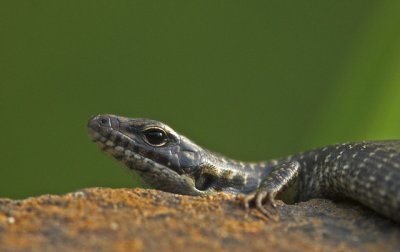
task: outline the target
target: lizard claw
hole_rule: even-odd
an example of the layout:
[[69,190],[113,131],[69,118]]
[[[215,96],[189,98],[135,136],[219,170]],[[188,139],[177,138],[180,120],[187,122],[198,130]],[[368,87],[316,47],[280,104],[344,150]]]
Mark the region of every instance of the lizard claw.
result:
[[275,201],[275,197],[276,193],[268,193],[267,198],[268,196],[267,200],[272,206],[272,207],[276,209],[277,206]]
[[[276,203],[274,198],[275,198],[276,193],[274,193],[263,191],[254,191],[243,198],[244,207],[245,207],[247,213],[249,212],[250,204],[251,203],[255,203],[255,207],[263,214],[268,218],[273,220],[276,221],[279,219],[277,210],[276,209]],[[275,213],[273,213],[267,208],[264,205],[265,202],[270,203],[273,208],[275,209]]]

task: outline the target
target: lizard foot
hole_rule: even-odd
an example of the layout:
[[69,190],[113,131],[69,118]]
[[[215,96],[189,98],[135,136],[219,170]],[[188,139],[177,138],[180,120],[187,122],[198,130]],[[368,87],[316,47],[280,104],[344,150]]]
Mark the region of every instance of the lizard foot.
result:
[[[269,219],[271,219],[274,221],[278,221],[279,219],[279,215],[277,210],[276,209],[275,197],[277,193],[273,192],[269,192],[261,190],[257,190],[245,196],[242,200],[243,201],[246,212],[248,212],[250,208],[250,204],[254,204],[257,209]],[[271,206],[266,206],[264,205],[268,204]]]

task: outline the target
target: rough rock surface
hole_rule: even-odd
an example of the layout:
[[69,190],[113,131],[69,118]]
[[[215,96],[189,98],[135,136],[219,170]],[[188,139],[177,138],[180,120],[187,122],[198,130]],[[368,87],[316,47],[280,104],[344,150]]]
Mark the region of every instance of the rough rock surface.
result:
[[176,195],[153,190],[137,189],[118,189],[92,188],[60,196],[48,195],[17,201],[6,199],[0,199],[0,251],[178,251],[400,251],[400,226],[357,204],[346,202],[334,202],[327,200],[313,200],[293,205],[286,205],[278,200],[279,222],[268,220],[256,210],[251,210],[247,217],[242,207],[233,196],[222,194],[205,197],[195,197]]

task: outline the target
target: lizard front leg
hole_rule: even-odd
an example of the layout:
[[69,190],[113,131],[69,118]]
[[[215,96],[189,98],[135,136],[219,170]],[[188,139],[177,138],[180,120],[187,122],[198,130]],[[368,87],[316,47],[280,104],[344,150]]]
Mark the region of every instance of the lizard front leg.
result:
[[265,215],[270,218],[274,219],[270,211],[263,206],[269,202],[274,208],[276,207],[275,198],[277,194],[287,188],[295,182],[300,170],[300,163],[296,161],[289,161],[291,162],[286,162],[276,165],[270,173],[266,176],[257,189],[244,197],[243,201],[247,212],[251,203],[254,203],[256,208]]

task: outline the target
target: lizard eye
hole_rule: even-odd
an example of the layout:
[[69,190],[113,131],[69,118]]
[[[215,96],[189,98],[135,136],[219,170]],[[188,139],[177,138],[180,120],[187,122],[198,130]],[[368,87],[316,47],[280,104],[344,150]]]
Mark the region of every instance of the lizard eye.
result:
[[198,190],[205,191],[211,188],[217,181],[217,177],[211,174],[202,174],[195,182],[195,186]]
[[159,128],[149,128],[144,130],[144,140],[149,144],[153,146],[157,146],[158,147],[162,146],[166,144],[168,139],[165,131]]

